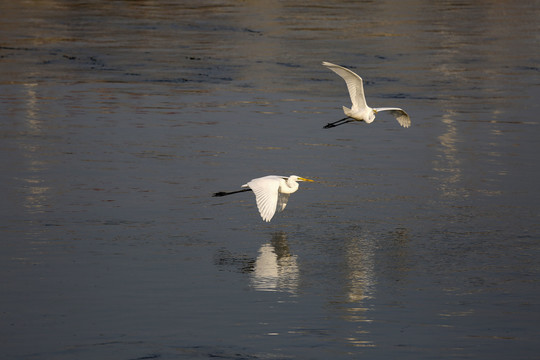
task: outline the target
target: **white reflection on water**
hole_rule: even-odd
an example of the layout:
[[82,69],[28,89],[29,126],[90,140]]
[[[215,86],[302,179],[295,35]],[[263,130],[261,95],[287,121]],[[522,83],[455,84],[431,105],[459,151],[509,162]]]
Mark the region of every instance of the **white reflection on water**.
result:
[[277,232],[272,235],[270,243],[263,244],[259,250],[259,254],[255,262],[251,280],[251,284],[254,289],[261,291],[285,291],[295,294],[298,288],[299,276],[299,269],[296,255],[291,255],[286,233],[282,232]]

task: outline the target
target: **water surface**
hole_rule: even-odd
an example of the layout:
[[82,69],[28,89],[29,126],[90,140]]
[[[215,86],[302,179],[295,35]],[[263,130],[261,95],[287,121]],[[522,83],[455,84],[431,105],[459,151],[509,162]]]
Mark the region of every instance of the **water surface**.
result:
[[[391,1],[285,2],[21,1],[0,4],[0,79],[1,245],[0,350],[3,357],[14,359],[179,359],[208,358],[245,359],[422,359],[445,358],[536,359],[540,317],[539,262],[539,103],[538,2],[458,2]],[[344,81],[319,64],[324,60],[350,67],[364,78],[368,105],[404,107],[411,116],[413,127],[403,130],[392,117],[380,113],[374,123],[322,129],[324,124],[342,117],[341,105],[350,106]],[[214,191],[234,190],[251,179],[269,174],[298,175],[318,180],[302,184],[285,209],[268,224],[260,220],[252,193],[212,199]]]

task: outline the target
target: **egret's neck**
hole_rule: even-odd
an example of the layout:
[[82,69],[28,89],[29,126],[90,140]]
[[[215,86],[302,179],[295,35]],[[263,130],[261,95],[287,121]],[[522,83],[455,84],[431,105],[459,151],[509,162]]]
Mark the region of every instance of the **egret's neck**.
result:
[[368,107],[368,115],[366,117],[365,121],[366,123],[370,123],[374,121],[376,112],[374,109]]
[[282,180],[280,187],[280,192],[282,193],[289,194],[293,193],[297,191],[299,187],[299,184],[295,181],[293,181],[290,179],[286,180]]

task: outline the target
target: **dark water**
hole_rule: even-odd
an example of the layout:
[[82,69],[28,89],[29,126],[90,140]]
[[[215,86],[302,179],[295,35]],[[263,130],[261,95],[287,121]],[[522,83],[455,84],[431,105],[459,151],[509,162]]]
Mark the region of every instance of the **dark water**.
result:
[[[355,2],[215,1],[5,1],[0,4],[0,86],[1,238],[0,357],[17,359],[536,359],[539,352],[540,291],[539,122],[540,103],[539,2],[398,1]],[[404,130],[391,117],[380,114],[373,124],[352,124],[323,131],[322,125],[342,117],[341,105],[350,106],[343,80],[319,64],[324,60],[350,67],[364,77],[368,105],[402,107],[411,115],[413,126]],[[291,196],[287,209],[268,224],[260,220],[252,194],[212,199],[213,191],[234,190],[252,178],[270,174],[297,175],[316,179]]]

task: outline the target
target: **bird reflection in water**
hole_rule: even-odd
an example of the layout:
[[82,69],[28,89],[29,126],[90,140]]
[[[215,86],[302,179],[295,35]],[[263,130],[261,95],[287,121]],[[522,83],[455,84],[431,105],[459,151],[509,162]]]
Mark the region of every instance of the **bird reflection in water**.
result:
[[261,291],[283,291],[292,293],[296,293],[298,287],[299,275],[297,256],[291,254],[288,243],[286,233],[282,232],[277,232],[272,235],[271,243],[266,243],[261,246],[259,250],[259,254],[255,262],[253,271],[251,275],[251,284],[254,289]]

